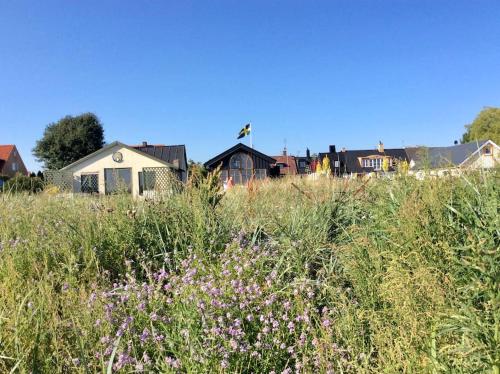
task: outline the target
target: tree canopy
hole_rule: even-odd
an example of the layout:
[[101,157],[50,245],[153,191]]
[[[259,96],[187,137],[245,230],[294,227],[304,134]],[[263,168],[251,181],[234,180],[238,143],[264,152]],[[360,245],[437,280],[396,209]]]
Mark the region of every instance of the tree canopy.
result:
[[464,143],[477,140],[491,140],[497,144],[500,144],[500,108],[492,107],[486,107],[480,112],[471,124],[465,126],[467,131],[463,135],[461,142]]
[[77,116],[67,116],[54,123],[47,125],[42,139],[38,140],[33,151],[34,156],[40,161],[44,163],[45,168],[50,169],[59,169],[70,164],[87,155],[101,148],[104,144],[104,132],[102,124],[96,115],[92,113],[85,113]]

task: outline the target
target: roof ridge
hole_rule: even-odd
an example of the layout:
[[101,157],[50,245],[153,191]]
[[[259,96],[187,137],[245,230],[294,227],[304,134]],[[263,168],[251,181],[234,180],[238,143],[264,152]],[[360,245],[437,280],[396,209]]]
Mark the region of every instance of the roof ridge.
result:
[[141,145],[131,145],[131,147],[136,148],[156,147],[181,147],[181,146],[185,147],[185,144],[176,144],[172,145],[158,144],[149,144],[145,145],[139,144]]

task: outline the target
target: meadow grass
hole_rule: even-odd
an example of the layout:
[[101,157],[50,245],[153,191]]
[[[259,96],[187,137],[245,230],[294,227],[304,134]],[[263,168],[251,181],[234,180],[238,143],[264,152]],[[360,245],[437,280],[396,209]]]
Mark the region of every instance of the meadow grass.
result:
[[497,172],[421,181],[403,177],[363,181],[287,179],[257,183],[249,189],[236,187],[224,195],[210,178],[161,201],[135,201],[125,195],[95,197],[12,194],[0,194],[0,372],[121,372],[260,373],[408,373],[473,372],[500,373],[500,317],[499,190]]

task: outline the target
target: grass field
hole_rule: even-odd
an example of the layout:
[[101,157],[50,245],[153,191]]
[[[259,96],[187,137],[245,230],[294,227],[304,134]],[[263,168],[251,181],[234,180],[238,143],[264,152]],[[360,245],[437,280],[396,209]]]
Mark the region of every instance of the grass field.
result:
[[256,184],[251,190],[236,188],[222,195],[211,179],[163,201],[138,203],[127,196],[96,198],[0,194],[0,372],[82,372],[297,373],[500,373],[500,230],[499,213],[500,189],[496,172],[422,181],[406,178],[365,182],[285,180]]

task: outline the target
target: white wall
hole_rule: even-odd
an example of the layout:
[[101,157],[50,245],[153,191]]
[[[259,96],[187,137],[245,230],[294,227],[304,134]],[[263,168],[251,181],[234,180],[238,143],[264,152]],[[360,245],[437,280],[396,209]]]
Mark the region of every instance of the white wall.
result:
[[[138,174],[144,167],[165,167],[166,165],[147,156],[123,147],[118,144],[76,165],[68,170],[73,173],[73,192],[80,192],[80,177],[82,173],[93,173],[98,174],[99,193],[104,194],[105,189],[104,168],[131,168],[132,180],[132,194],[137,197],[139,193],[139,181]],[[123,162],[116,162],[111,158],[114,152],[121,152],[123,156]]]
[[[492,144],[488,144],[479,150],[478,154],[471,158],[465,166],[466,167],[474,169],[483,168],[494,168],[500,161],[500,149]],[[485,154],[484,147],[489,147],[490,151],[491,149],[491,154]]]

